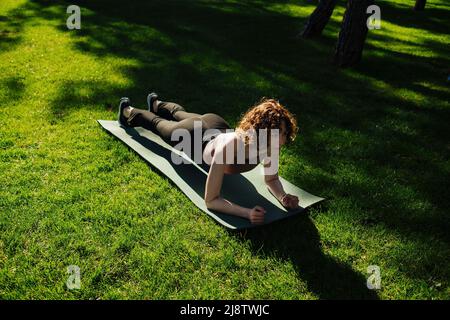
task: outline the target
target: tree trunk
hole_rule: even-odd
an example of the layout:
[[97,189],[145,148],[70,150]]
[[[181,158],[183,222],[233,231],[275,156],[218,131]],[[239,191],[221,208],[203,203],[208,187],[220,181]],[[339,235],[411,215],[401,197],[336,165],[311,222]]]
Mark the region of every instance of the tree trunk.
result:
[[426,3],[426,0],[416,0],[415,7],[414,5],[414,10],[419,11],[423,11],[425,7]]
[[366,22],[367,23],[368,14],[366,13],[367,7],[373,4],[374,0],[348,0],[347,7],[344,16],[336,47],[334,58],[334,63],[339,66],[344,67],[349,67],[354,66],[360,62],[364,45],[368,30]]
[[318,6],[316,8],[310,16],[305,26],[301,36],[305,38],[309,38],[320,35],[328,22],[332,14],[337,1],[338,0],[319,0]]

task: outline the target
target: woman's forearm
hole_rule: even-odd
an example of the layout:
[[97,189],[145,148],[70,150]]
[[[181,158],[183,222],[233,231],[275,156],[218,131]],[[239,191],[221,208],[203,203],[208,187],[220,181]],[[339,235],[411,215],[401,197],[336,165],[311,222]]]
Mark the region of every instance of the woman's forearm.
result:
[[251,209],[240,206],[220,197],[218,197],[214,199],[206,202],[206,204],[207,208],[212,210],[219,211],[219,212],[233,215],[238,216],[249,219]]
[[278,177],[275,179],[273,179],[269,181],[266,181],[266,184],[270,192],[280,201],[286,193]]

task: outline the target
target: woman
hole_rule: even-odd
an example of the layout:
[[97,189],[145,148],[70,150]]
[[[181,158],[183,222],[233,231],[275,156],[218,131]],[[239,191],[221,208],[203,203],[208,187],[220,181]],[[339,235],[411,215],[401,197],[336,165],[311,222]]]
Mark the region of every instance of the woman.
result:
[[[202,159],[209,167],[209,171],[205,191],[204,199],[208,209],[249,219],[254,224],[260,224],[264,222],[265,209],[257,205],[252,208],[246,208],[233,203],[221,197],[220,193],[224,174],[236,174],[253,169],[257,164],[262,162],[264,167],[265,182],[269,190],[280,202],[287,209],[298,209],[298,198],[285,192],[278,176],[278,170],[268,170],[275,162],[278,167],[278,153],[270,150],[278,151],[280,147],[294,140],[297,129],[296,121],[291,113],[276,100],[263,98],[259,103],[251,108],[241,119],[236,131],[230,132],[230,127],[222,117],[212,113],[202,115],[186,112],[184,108],[175,103],[160,101],[156,93],[150,93],[147,98],[148,110],[133,108],[128,98],[122,98],[119,105],[118,121],[122,126],[143,127],[156,133],[173,146],[177,142],[172,139],[173,133],[181,129],[186,130],[193,136],[196,123],[200,125],[203,133],[215,128],[216,134],[210,135],[202,143]],[[261,145],[257,140],[261,138],[253,132],[270,132],[267,150],[261,150]],[[243,150],[244,163],[238,160],[239,150]],[[258,150],[257,155],[253,152],[255,145]],[[272,136],[273,132],[278,133]]]

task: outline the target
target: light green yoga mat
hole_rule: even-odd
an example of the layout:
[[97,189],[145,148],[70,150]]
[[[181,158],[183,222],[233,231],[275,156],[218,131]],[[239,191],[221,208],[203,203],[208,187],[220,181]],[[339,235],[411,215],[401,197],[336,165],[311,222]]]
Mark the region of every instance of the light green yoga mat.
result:
[[[203,199],[207,175],[206,171],[188,158],[185,154],[174,149],[153,132],[140,127],[133,128],[129,127],[124,128],[116,121],[97,120],[101,126],[135,151],[145,160],[175,183],[188,198],[199,208],[225,227],[236,230],[256,227],[247,219],[211,211],[207,209]],[[242,206],[253,208],[256,204],[266,209],[265,224],[290,217],[300,213],[307,207],[325,199],[313,195],[306,192],[280,177],[286,192],[298,196],[300,208],[296,210],[286,210],[270,193],[265,185],[261,166],[243,174],[225,175],[222,188],[222,197]],[[190,160],[189,164],[176,165],[171,162],[171,155],[172,151]]]

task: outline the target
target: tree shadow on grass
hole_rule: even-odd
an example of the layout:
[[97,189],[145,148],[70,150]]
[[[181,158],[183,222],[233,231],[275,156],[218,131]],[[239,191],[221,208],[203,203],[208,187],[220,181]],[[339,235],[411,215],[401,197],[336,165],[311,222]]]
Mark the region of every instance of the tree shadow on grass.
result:
[[401,4],[401,5],[388,0],[384,0],[377,3],[381,9],[383,21],[389,21],[400,26],[407,28],[415,28],[415,29],[432,31],[435,33],[440,33],[444,35],[448,34],[448,22],[450,17],[449,6],[445,11],[442,7],[437,7],[431,0],[423,11],[417,11],[413,10],[414,3],[409,2]]
[[288,220],[278,222],[256,229],[251,229],[233,234],[239,239],[250,241],[253,250],[262,257],[273,256],[288,261],[292,263],[300,279],[305,281],[308,289],[322,299],[379,299],[376,292],[367,288],[367,278],[361,274],[356,272],[346,264],[324,254],[321,245],[319,232],[307,214],[308,210],[301,214]]
[[[1,79],[0,80],[0,88],[4,87],[6,90],[6,98],[12,102],[10,103],[14,103],[19,100],[22,96],[25,90],[25,85],[22,77],[16,76],[14,77],[8,77]],[[2,104],[4,103],[0,104],[0,108],[6,108],[10,106],[9,104]]]
[[116,94],[119,96],[125,96],[125,90],[119,86],[114,85],[110,82],[106,81],[94,81],[72,80],[65,80],[60,86],[60,94],[55,98],[50,106],[51,110],[51,113],[48,119],[52,124],[65,121],[67,116],[72,112],[82,108],[98,108],[100,100],[100,104],[105,110],[116,109],[117,105],[117,99],[111,99],[112,93]]
[[8,15],[3,16],[2,14],[0,17],[0,53],[11,50],[19,44],[21,40],[21,33],[23,25],[23,19],[26,17],[18,10],[12,10],[12,12],[9,12]]

